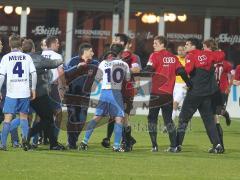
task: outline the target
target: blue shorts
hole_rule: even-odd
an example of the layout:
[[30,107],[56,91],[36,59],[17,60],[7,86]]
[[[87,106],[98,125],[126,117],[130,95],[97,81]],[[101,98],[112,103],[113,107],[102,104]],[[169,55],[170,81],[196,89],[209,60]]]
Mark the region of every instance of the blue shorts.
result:
[[120,90],[107,90],[103,89],[101,92],[100,98],[97,106],[96,109],[95,115],[98,116],[103,116],[120,117],[124,117],[124,106],[122,96],[122,94]]
[[3,109],[3,113],[6,114],[15,114],[19,112],[20,113],[28,114],[29,113],[30,103],[30,98],[14,98],[6,97],[5,100]]

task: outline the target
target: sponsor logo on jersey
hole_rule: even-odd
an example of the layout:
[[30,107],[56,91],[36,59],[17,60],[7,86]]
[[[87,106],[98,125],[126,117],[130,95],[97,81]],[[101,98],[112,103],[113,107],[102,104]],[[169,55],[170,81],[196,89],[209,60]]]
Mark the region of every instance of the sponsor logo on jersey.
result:
[[164,63],[169,64],[177,62],[176,61],[174,57],[164,57],[163,60]]
[[207,57],[204,55],[200,55],[202,56],[198,56],[198,61],[202,62],[203,61],[207,60]]

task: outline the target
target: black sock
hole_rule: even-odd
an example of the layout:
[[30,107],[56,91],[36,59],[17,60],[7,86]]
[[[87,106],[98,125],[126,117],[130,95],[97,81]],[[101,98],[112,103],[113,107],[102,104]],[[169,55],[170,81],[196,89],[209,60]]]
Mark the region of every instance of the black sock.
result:
[[107,130],[107,138],[110,139],[112,135],[114,128],[115,121],[113,119],[109,119]]
[[217,123],[216,126],[218,134],[221,144],[223,147],[224,149],[223,138],[223,131],[221,126],[220,123]]
[[149,133],[152,144],[153,147],[157,146],[157,124],[149,123],[148,126]]
[[176,128],[174,124],[175,123],[170,123],[165,127],[167,127],[168,135],[169,133],[169,138],[171,145],[169,146],[173,147],[176,147],[176,136],[177,136],[176,132]]

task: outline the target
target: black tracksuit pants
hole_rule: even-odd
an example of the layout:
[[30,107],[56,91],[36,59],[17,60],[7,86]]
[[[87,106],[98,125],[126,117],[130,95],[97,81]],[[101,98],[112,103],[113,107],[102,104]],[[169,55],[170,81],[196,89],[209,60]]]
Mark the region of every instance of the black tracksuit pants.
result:
[[177,145],[182,145],[184,138],[185,132],[187,128],[188,123],[191,119],[194,113],[198,110],[203,121],[208,136],[210,140],[213,144],[215,147],[217,144],[221,144],[219,139],[218,134],[214,120],[214,117],[211,104],[211,96],[195,96],[191,94],[187,93],[187,94],[184,100],[181,111],[179,115],[179,122],[177,130]]
[[45,96],[36,97],[36,99],[32,100],[30,103],[31,107],[35,110],[36,114],[39,115],[40,119],[40,122],[30,129],[29,133],[29,137],[31,137],[43,130],[49,135],[49,140],[51,148],[52,147],[57,145],[57,140],[55,136],[54,135],[54,123],[53,114],[53,110],[50,105],[51,100],[50,99],[48,95],[43,95]]
[[172,147],[176,147],[176,128],[174,123],[172,119],[173,103],[173,96],[169,94],[155,95],[151,94],[150,97],[149,107],[148,122],[148,127],[149,133],[153,147],[157,146],[157,131],[158,131],[157,127],[158,119],[158,115],[161,108],[162,111],[162,116],[169,135],[170,145]]

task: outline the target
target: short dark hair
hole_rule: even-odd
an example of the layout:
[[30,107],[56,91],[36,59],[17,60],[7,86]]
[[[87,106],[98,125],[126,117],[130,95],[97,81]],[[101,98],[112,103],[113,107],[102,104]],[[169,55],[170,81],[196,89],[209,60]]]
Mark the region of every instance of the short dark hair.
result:
[[202,44],[199,39],[195,38],[190,38],[186,40],[192,43],[191,44],[195,46],[197,50],[198,48],[200,51],[203,47]]
[[117,57],[124,49],[123,45],[121,44],[112,44],[109,51],[105,52],[103,56],[103,59],[108,59],[108,57]]
[[119,55],[124,49],[123,45],[121,44],[112,44],[110,48],[111,49],[109,50],[117,55]]
[[85,43],[87,42],[80,44],[79,49],[79,56],[81,57],[86,49],[87,50],[88,50],[92,48],[92,45],[89,43]]
[[168,46],[168,42],[166,38],[163,36],[156,36],[155,35],[154,40],[158,40],[162,45],[163,43],[165,48],[166,47]]
[[126,46],[126,45],[129,41],[130,38],[125,34],[123,33],[117,33],[116,32],[115,37],[119,37],[120,39],[120,41],[124,42],[124,46]]
[[32,51],[32,50],[36,48],[35,47],[34,43],[32,39],[25,39],[22,43],[22,49],[24,53],[28,53]]
[[10,48],[13,48],[11,49],[16,48],[21,48],[21,39],[19,35],[14,34],[10,36],[9,39],[9,44]]
[[58,38],[55,36],[50,36],[46,38],[46,45],[49,49],[51,45],[51,44],[56,42]]

